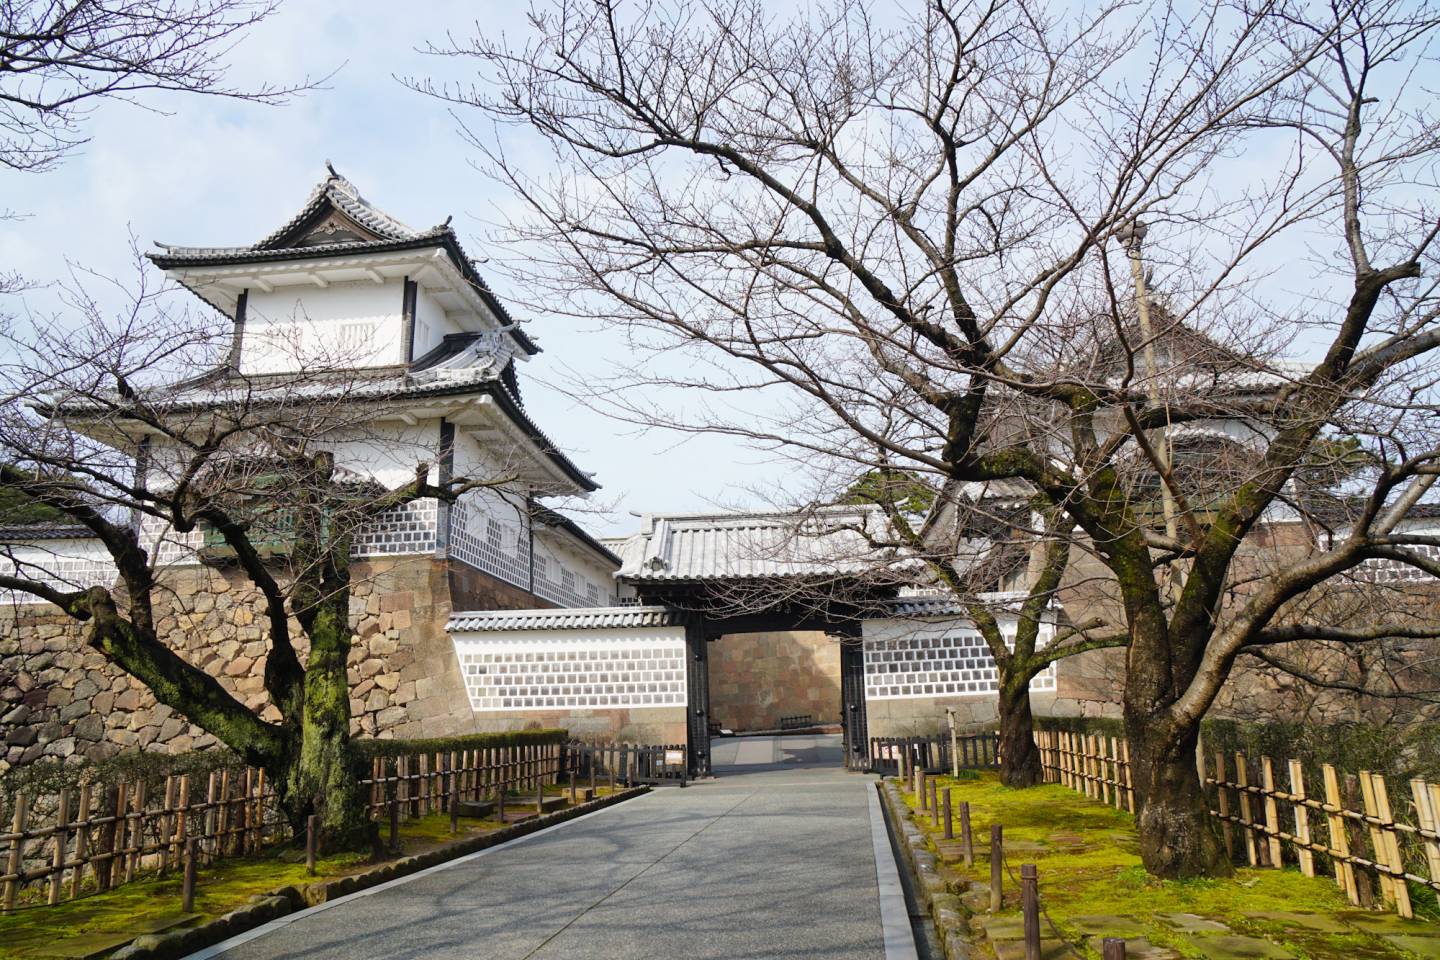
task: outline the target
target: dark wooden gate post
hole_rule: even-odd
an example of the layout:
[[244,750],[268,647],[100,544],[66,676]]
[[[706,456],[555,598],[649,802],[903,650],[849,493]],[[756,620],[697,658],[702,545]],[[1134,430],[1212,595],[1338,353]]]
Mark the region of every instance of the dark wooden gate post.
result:
[[685,632],[687,653],[687,768],[691,777],[705,777],[711,775],[710,742],[710,699],[706,626],[703,616],[693,615],[686,620]]
[[872,765],[868,756],[868,741],[864,678],[863,641],[857,637],[840,637],[839,641],[841,645],[842,717],[845,763],[846,769],[868,771]]

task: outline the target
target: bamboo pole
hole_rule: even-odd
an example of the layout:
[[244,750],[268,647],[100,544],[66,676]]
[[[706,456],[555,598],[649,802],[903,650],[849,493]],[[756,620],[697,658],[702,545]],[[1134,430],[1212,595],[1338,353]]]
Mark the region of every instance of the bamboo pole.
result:
[[1283,865],[1283,854],[1279,837],[1280,828],[1273,762],[1270,757],[1261,757],[1262,781],[1264,792],[1264,810],[1270,866],[1279,870]]
[[1417,815],[1417,821],[1420,828],[1433,836],[1424,837],[1423,846],[1426,856],[1429,876],[1432,882],[1440,882],[1440,842],[1433,835],[1440,833],[1440,785],[1432,785],[1421,779],[1412,779],[1410,783]]
[[1250,866],[1257,866],[1259,862],[1252,810],[1251,797],[1248,787],[1248,766],[1244,754],[1237,752],[1235,756],[1236,770],[1236,781],[1238,789],[1247,860]]
[[1361,770],[1359,774],[1359,783],[1373,859],[1379,868],[1377,872],[1382,900],[1386,907],[1395,907],[1397,901],[1394,881],[1387,867],[1388,848],[1380,827],[1375,821],[1379,819],[1379,808],[1370,771]]
[[55,828],[52,833],[52,858],[47,902],[51,905],[59,904],[68,845],[68,840],[71,792],[69,787],[63,787],[59,794]]
[[1322,778],[1324,782],[1329,847],[1339,855],[1334,859],[1334,865],[1337,885],[1342,889],[1352,904],[1359,904],[1358,890],[1355,881],[1353,867],[1349,861],[1350,851],[1347,830],[1344,819],[1339,812],[1342,808],[1342,799],[1337,775],[1333,766],[1325,763],[1322,767]]
[[1411,919],[1414,915],[1405,874],[1403,855],[1399,846],[1398,835],[1388,795],[1388,788],[1382,775],[1371,773],[1372,793],[1375,799],[1378,817],[1382,822],[1379,828],[1381,841],[1384,848],[1383,858],[1377,855],[1388,868],[1391,874],[1391,887],[1397,911],[1402,918]]
[[1307,847],[1311,842],[1307,808],[1304,803],[1306,799],[1304,777],[1302,764],[1298,760],[1288,760],[1290,791],[1295,800],[1292,807],[1294,813],[1297,844],[1297,855],[1301,871],[1307,877],[1315,877],[1313,852]]
[[1226,758],[1223,751],[1217,750],[1214,756],[1216,767],[1216,791],[1218,811],[1221,818],[1222,835],[1225,847],[1227,858],[1234,858],[1234,842],[1232,826],[1229,817],[1231,813],[1229,791],[1225,785],[1227,781],[1226,768]]
[[19,886],[19,878],[23,865],[23,851],[29,799],[22,790],[15,794],[15,806],[11,826],[12,839],[6,866],[7,879],[4,884],[2,901],[4,910],[8,914],[14,907]]
[[91,785],[87,783],[80,786],[77,819],[79,824],[76,835],[75,862],[71,877],[71,899],[79,898],[82,889],[84,869],[89,859],[91,850],[89,822],[91,814]]

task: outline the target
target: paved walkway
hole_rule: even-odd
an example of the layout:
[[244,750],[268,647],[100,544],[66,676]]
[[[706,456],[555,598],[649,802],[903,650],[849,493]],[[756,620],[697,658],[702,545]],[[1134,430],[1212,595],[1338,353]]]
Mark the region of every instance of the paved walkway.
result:
[[453,862],[409,879],[277,921],[242,943],[224,944],[193,956],[231,960],[421,958],[426,960],[644,958],[815,958],[889,960],[914,957],[903,901],[897,905],[883,824],[871,825],[878,812],[872,778],[843,772],[837,736],[715,740],[717,778],[681,789],[669,787],[517,842]]

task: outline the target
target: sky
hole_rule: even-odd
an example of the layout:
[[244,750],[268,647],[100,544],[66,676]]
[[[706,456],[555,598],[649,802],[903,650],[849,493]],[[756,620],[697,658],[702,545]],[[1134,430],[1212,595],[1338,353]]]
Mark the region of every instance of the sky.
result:
[[[330,160],[373,204],[422,230],[451,216],[468,252],[503,299],[506,285],[484,266],[488,236],[514,198],[475,169],[476,152],[461,140],[458,123],[443,104],[408,89],[396,77],[432,75],[452,67],[417,50],[451,30],[458,37],[506,32],[519,38],[526,30],[522,4],[425,0],[417,5],[371,0],[289,0],[230,53],[230,80],[238,85],[267,81],[283,85],[328,76],[325,86],[277,107],[195,96],[147,97],[145,107],[103,102],[85,125],[90,141],[51,172],[26,174],[0,170],[0,207],[22,217],[0,225],[0,267],[46,285],[63,280],[74,264],[110,276],[133,276],[131,237],[144,249],[156,241],[189,245],[252,244],[299,210]],[[545,351],[520,370],[527,409],[558,445],[604,486],[578,518],[597,535],[625,533],[639,525],[630,512],[673,512],[752,504],[751,487],[780,481],[784,467],[732,439],[642,432],[574,402],[560,390],[571,377],[604,374],[627,361],[618,338],[598,328],[576,329],[573,321],[516,311]],[[60,307],[45,290],[29,295],[32,317]]]

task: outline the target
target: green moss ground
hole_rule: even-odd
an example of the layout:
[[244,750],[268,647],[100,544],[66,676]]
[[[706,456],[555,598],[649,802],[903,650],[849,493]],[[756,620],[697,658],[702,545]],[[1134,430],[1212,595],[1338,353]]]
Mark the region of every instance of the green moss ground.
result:
[[[1042,845],[1033,849],[1011,849],[1006,854],[1006,902],[1019,904],[1018,879],[1021,863],[1037,864],[1042,903],[1051,918],[1072,941],[1082,933],[1072,919],[1099,915],[1129,917],[1142,923],[1151,942],[1171,946],[1187,957],[1204,958],[1187,938],[1156,917],[1163,913],[1190,913],[1222,921],[1238,933],[1268,938],[1311,960],[1406,958],[1413,956],[1370,933],[1321,934],[1290,929],[1280,922],[1266,922],[1256,915],[1270,913],[1311,913],[1337,916],[1353,910],[1329,877],[1306,878],[1297,870],[1239,869],[1233,878],[1224,880],[1158,881],[1142,869],[1132,816],[1056,784],[1021,790],[1002,787],[996,775],[986,773],[977,779],[940,779],[939,788],[951,787],[958,839],[959,803],[970,803],[976,860],[968,878],[989,883],[989,826],[1002,823],[1007,846]],[[933,841],[942,837],[942,827],[932,827],[930,813],[915,814],[915,821]],[[943,860],[963,875],[959,852],[946,847],[939,851]],[[1394,919],[1394,933],[1428,925]],[[904,791],[905,803],[915,813],[914,792]]]
[[[81,935],[148,932],[145,926],[180,915],[182,879],[178,870],[164,877],[146,877],[108,892],[53,906],[35,906],[44,901],[41,887],[30,888],[26,908],[0,917],[0,960],[28,960],[56,942]],[[318,859],[316,878],[307,875],[304,863],[286,862],[297,858],[294,849],[276,848],[259,857],[224,860],[198,871],[194,912],[209,920],[237,908],[253,897],[289,885],[303,886],[321,880],[361,872],[369,866],[368,856],[356,852]],[[400,822],[403,854],[417,854],[452,841],[497,830],[503,825],[494,819],[461,819],[457,834],[451,834],[448,814],[436,814]],[[386,838],[386,825],[381,823],[381,836]]]

